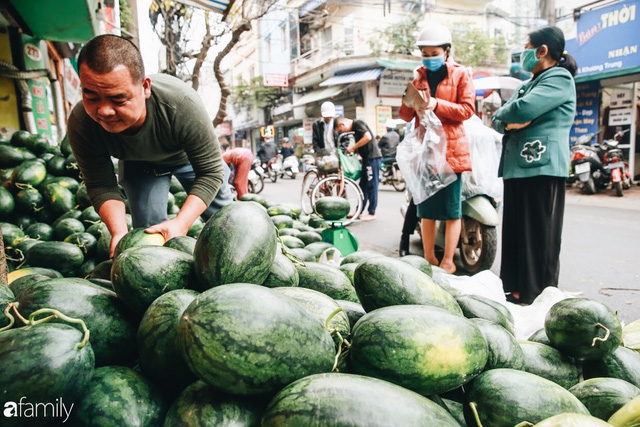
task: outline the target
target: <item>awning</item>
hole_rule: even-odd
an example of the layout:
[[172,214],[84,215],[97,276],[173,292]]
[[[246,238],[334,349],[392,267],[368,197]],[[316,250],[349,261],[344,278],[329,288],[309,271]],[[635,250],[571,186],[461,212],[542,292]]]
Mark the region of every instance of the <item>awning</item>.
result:
[[374,69],[363,70],[341,75],[335,76],[328,79],[318,85],[320,86],[329,86],[359,82],[374,80],[378,79],[383,69],[379,68]]
[[312,91],[304,95],[292,104],[292,107],[297,107],[329,98],[333,97],[337,95],[345,89],[345,86],[331,86],[321,89]]
[[175,0],[181,3],[192,6],[222,14],[226,17],[235,0]]
[[62,1],[42,0],[10,0],[13,6],[29,29],[33,36],[45,40],[63,42],[84,43],[99,33],[99,24],[95,12],[95,0],[66,0]]
[[420,61],[404,60],[382,59],[377,59],[376,64],[387,69],[394,70],[405,70],[412,71],[422,65]]
[[575,77],[575,83],[581,83],[596,80],[600,80],[612,78],[640,73],[640,67],[633,67],[629,68],[603,72],[597,73],[581,76]]

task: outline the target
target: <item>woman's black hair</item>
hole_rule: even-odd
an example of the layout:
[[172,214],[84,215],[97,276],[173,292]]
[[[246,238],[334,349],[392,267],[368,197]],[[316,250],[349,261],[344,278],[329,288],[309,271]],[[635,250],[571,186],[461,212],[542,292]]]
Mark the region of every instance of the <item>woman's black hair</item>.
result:
[[558,66],[565,68],[574,76],[577,71],[577,64],[574,58],[564,50],[565,48],[565,39],[562,30],[557,27],[552,26],[548,26],[532,31],[529,35],[529,40],[532,46],[537,48],[545,44],[548,48],[550,58],[558,62]]

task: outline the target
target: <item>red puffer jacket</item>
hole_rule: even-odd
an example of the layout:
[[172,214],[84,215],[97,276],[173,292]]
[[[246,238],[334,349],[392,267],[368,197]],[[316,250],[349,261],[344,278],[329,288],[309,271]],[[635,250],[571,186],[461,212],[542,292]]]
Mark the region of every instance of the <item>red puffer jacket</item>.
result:
[[[449,57],[445,63],[448,73],[444,80],[438,84],[436,92],[437,106],[434,112],[441,121],[447,138],[447,161],[454,171],[458,173],[471,170],[471,162],[468,141],[464,129],[463,122],[471,117],[475,112],[475,93],[469,71],[463,66],[456,63]],[[416,89],[429,91],[425,66],[417,69],[413,83]],[[413,119],[416,115],[414,109],[402,104],[398,115],[407,122]]]

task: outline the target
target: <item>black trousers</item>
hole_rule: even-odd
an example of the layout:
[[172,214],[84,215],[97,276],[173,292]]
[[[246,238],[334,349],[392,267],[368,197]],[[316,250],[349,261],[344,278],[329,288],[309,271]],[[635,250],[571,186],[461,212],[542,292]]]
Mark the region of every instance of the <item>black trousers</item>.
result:
[[418,221],[417,212],[417,208],[412,199],[411,199],[407,208],[405,215],[403,224],[402,233],[405,234],[412,235],[416,228]]
[[536,177],[504,180],[504,210],[503,215],[501,268],[500,275],[506,292],[520,292],[520,302],[530,303],[540,294],[545,287],[552,286],[557,287],[560,267],[559,260],[565,201],[565,178],[538,176]]

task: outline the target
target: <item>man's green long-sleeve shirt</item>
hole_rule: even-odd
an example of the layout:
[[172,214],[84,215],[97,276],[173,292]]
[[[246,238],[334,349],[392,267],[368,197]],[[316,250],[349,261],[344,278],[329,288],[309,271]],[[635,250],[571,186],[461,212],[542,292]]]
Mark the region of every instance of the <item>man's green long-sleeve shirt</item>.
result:
[[110,156],[123,160],[147,162],[156,167],[175,167],[191,163],[197,176],[190,193],[199,197],[209,206],[223,182],[223,167],[220,149],[211,121],[199,96],[191,87],[177,78],[167,75],[153,75],[151,79],[151,96],[146,101],[147,115],[144,123],[136,134],[109,133],[88,116],[81,102],[74,107],[68,122],[68,133],[73,153],[81,170],[88,194],[97,211],[106,200],[122,200]]

